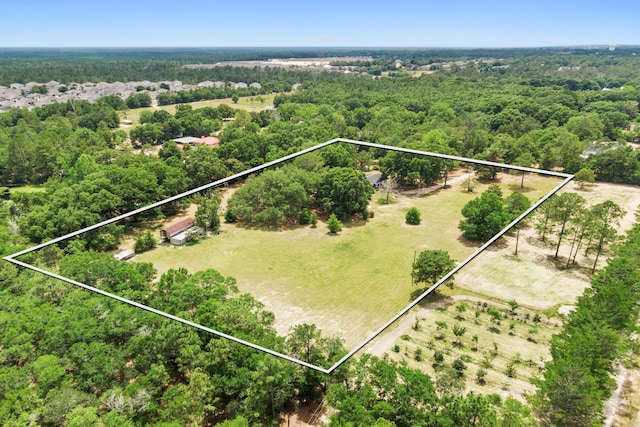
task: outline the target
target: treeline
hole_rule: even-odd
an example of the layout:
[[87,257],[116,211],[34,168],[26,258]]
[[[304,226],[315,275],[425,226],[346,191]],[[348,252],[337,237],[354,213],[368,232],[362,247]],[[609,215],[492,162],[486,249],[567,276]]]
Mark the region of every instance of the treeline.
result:
[[424,425],[438,427],[479,425],[487,427],[510,426],[533,426],[537,425],[528,408],[513,398],[502,399],[498,394],[480,395],[472,392],[465,395],[442,392],[441,387],[436,386],[428,375],[419,370],[364,354],[359,359],[348,373],[348,381],[331,385],[327,392],[327,402],[337,410],[331,417],[329,426],[345,426],[408,427]]
[[258,88],[252,87],[246,88],[232,89],[228,87],[222,88],[200,88],[192,90],[173,92],[166,92],[158,94],[157,99],[159,105],[179,104],[199,101],[204,100],[219,99],[246,96],[258,96],[262,94],[268,94],[276,92],[290,92],[292,89],[292,85],[284,81],[267,81]]
[[635,348],[628,338],[636,329],[638,310],[640,274],[639,266],[640,242],[640,225],[635,225],[628,233],[625,241],[615,251],[615,257],[609,260],[607,266],[592,276],[591,285],[580,298],[565,324],[563,332],[553,337],[551,349],[552,360],[547,362],[542,379],[535,381],[539,389],[531,401],[544,424],[562,426],[596,426],[602,424],[603,403],[610,395],[616,384],[614,379],[618,363],[622,363],[628,352]]
[[260,70],[219,68],[208,70],[189,70],[181,67],[186,64],[203,63],[216,63],[221,61],[264,60],[272,58],[290,58],[372,56],[375,61],[362,69],[390,70],[395,59],[402,60],[408,67],[432,64],[445,61],[479,59],[521,60],[525,72],[538,71],[535,66],[528,65],[537,59],[549,65],[557,63],[566,64],[580,59],[591,64],[619,64],[638,52],[638,46],[618,46],[615,51],[609,51],[608,45],[592,48],[569,47],[565,48],[476,49],[405,49],[309,48],[161,48],[102,49],[98,48],[74,49],[28,49],[0,48],[0,85],[7,86],[12,83],[43,82],[54,80],[64,83],[75,82],[79,83],[104,81],[108,82],[146,80],[154,81],[171,80],[181,80],[188,83],[195,83],[206,80],[239,81],[249,82],[272,80],[283,80],[293,84],[292,78],[305,81],[311,77],[311,73],[294,72],[282,69],[265,70],[266,74],[278,75],[278,78],[258,78]]

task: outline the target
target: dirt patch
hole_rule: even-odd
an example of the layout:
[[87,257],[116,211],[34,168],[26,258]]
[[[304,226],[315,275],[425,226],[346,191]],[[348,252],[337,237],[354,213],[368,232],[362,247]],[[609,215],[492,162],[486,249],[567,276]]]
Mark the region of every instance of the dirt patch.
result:
[[[590,268],[594,261],[592,253],[589,257],[582,256],[582,250],[577,259],[578,265],[571,268],[565,268],[571,240],[567,238],[561,244],[558,261],[552,258],[556,247],[552,242],[542,243],[533,227],[529,225],[521,229],[518,241],[518,256],[515,255],[516,239],[515,233],[508,234],[499,240],[500,245],[493,245],[455,276],[457,286],[474,293],[504,300],[516,299],[521,305],[544,310],[563,304],[571,306],[589,284],[590,278]],[[640,187],[605,183],[599,183],[582,190],[576,184],[570,183],[566,191],[577,192],[587,199],[588,205],[593,205],[610,199],[625,209],[626,213],[619,227],[621,234],[631,228],[636,221],[635,214],[640,204]],[[501,179],[503,185],[519,184],[519,177],[502,174]],[[599,260],[598,267],[606,265],[606,255]]]

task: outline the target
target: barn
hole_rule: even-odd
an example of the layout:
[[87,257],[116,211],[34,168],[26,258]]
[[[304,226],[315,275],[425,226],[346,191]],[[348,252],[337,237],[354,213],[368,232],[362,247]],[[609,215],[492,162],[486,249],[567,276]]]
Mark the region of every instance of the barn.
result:
[[181,233],[194,226],[195,222],[193,218],[186,218],[173,224],[167,226],[159,232],[163,240],[169,240],[173,237]]

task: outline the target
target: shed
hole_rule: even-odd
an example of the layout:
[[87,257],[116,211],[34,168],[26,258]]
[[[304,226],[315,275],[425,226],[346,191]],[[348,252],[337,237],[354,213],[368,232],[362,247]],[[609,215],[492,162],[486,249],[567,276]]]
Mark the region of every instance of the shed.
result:
[[174,236],[194,226],[195,222],[193,218],[186,218],[173,224],[167,226],[160,231],[161,238],[169,240]]
[[114,255],[114,258],[119,261],[123,261],[131,258],[135,255],[134,251],[130,249],[126,249],[119,252]]

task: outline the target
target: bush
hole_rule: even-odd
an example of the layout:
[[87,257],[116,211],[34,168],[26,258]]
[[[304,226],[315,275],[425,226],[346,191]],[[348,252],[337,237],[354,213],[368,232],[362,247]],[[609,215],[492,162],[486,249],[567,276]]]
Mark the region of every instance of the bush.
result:
[[298,221],[300,225],[306,225],[310,223],[311,215],[310,211],[307,208],[303,209],[299,216],[299,217]]
[[407,212],[405,216],[406,223],[410,225],[419,225],[421,221],[421,216],[420,212],[417,208],[413,207],[411,207]]
[[225,222],[228,223],[235,223],[237,220],[237,218],[235,214],[231,210],[227,210],[225,213]]
[[457,371],[458,375],[458,376],[462,376],[467,367],[465,363],[460,359],[455,359],[452,363],[452,367]]
[[134,250],[135,253],[141,253],[152,249],[157,246],[157,240],[153,236],[150,231],[146,231],[136,237],[135,241]]

